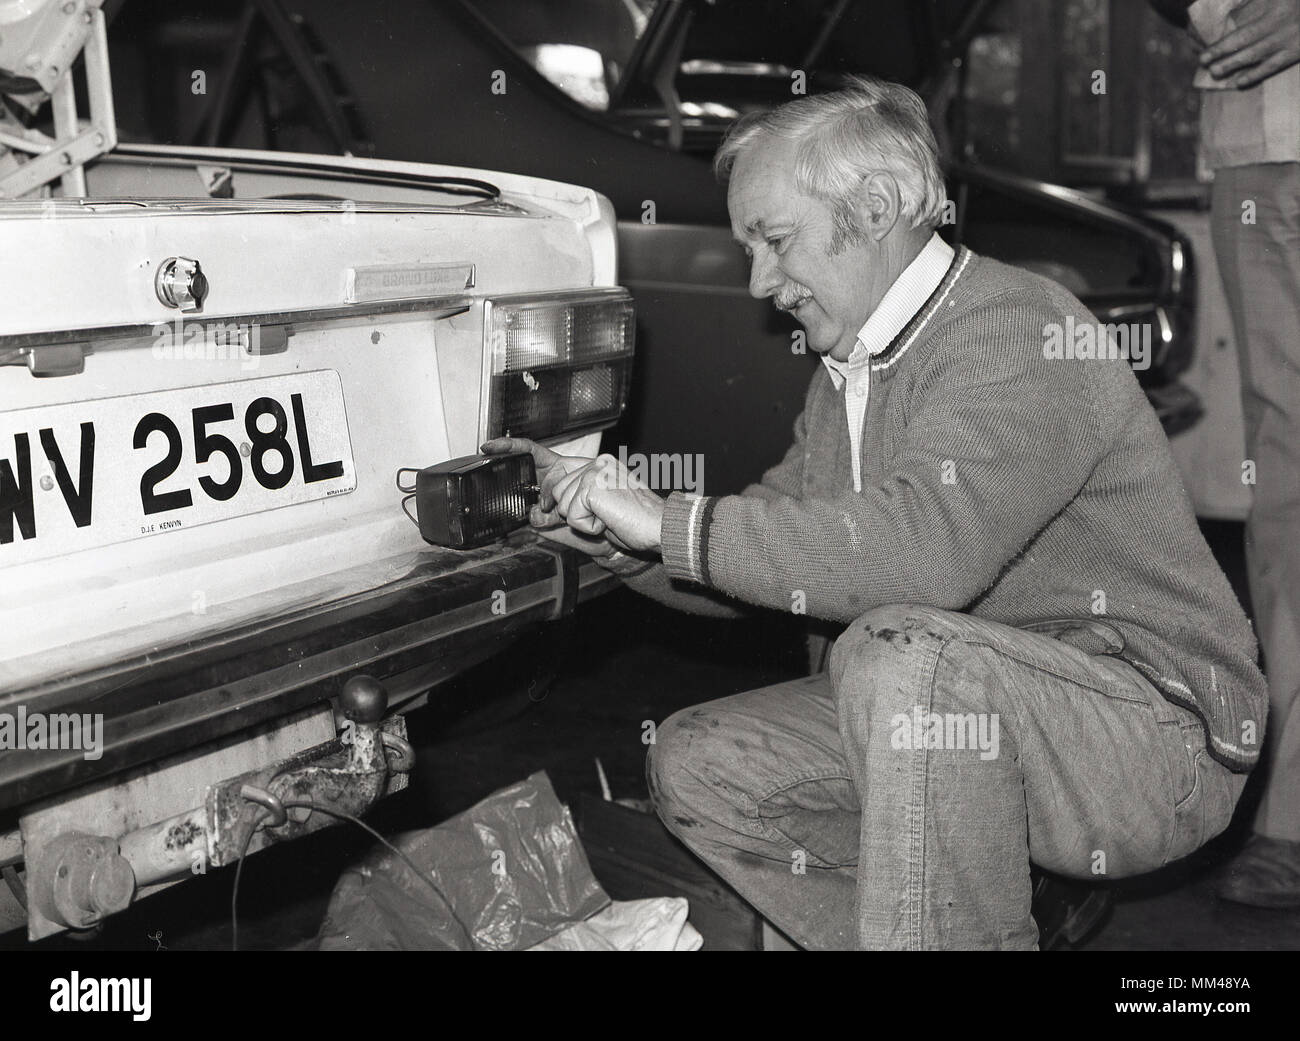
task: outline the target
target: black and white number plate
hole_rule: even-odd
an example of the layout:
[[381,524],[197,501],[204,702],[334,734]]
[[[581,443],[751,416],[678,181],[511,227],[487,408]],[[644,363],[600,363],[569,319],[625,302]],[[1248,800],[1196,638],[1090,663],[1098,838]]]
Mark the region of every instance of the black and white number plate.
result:
[[323,370],[197,387],[0,412],[0,568],[352,492],[357,482],[338,372]]

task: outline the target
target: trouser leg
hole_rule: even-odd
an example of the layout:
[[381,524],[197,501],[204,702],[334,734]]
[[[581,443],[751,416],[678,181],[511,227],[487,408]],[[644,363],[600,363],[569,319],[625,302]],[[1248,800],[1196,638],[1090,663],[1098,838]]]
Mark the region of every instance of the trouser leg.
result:
[[1029,861],[1068,876],[1105,880],[1150,870],[1185,855],[1227,825],[1244,780],[1208,758],[1201,726],[1191,714],[1168,704],[1135,669],[1114,657],[1090,655],[1047,636],[932,608],[893,606],[870,612],[852,624],[835,645],[830,668],[844,753],[862,803],[856,915],[859,945],[868,948],[1031,948],[1038,938],[1030,913]]
[[1264,650],[1270,705],[1266,756],[1270,774],[1255,828],[1271,838],[1300,840],[1300,631],[1300,229],[1300,163],[1275,163],[1218,169],[1213,193],[1213,229],[1215,249],[1234,324],[1240,362],[1247,457],[1256,464],[1252,509],[1247,524],[1247,567],[1257,633]]
[[765,916],[801,945],[813,949],[846,949],[854,943],[853,912],[860,806],[841,751],[832,694],[825,673],[722,699],[676,713],[657,727],[647,766],[650,790],[664,824]]
[[805,946],[817,948],[1031,948],[1038,937],[1030,912],[1029,861],[1067,876],[1105,880],[1151,870],[1189,853],[1226,826],[1245,779],[1208,758],[1202,726],[1190,713],[1168,704],[1135,669],[1116,658],[1091,655],[1046,636],[927,607],[890,606],[867,613],[836,641],[828,674],[730,697],[676,714],[658,728],[648,767],[652,794],[664,823],[771,921]]

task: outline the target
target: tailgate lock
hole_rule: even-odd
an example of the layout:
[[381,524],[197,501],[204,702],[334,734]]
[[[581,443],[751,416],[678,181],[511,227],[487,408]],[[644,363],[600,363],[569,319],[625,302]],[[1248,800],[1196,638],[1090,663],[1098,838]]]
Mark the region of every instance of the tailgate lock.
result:
[[183,257],[170,257],[160,264],[155,280],[155,287],[158,298],[166,307],[179,308],[183,313],[201,312],[203,301],[208,293],[209,285],[198,261]]

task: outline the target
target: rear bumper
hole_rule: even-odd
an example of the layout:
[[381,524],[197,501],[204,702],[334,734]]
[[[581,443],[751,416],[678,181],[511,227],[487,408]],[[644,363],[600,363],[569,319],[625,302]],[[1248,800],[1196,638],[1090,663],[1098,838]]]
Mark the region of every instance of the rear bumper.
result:
[[103,714],[102,756],[89,760],[81,750],[0,750],[0,812],[89,781],[172,755],[334,697],[348,678],[361,672],[383,680],[417,672],[426,688],[483,660],[510,643],[522,630],[571,613],[577,604],[613,587],[619,580],[574,552],[542,543],[526,530],[490,547],[465,553],[435,551],[401,578],[365,592],[52,681],[24,691],[0,694],[0,713]]

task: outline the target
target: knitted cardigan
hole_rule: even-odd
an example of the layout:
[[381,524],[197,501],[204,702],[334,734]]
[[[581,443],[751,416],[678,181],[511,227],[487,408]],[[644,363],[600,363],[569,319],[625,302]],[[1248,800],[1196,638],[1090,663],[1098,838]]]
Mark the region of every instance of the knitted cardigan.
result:
[[1209,754],[1234,771],[1247,771],[1258,759],[1268,698],[1252,629],[1201,534],[1161,426],[1125,360],[1047,356],[1047,328],[1097,322],[1078,300],[1056,283],[960,248],[939,287],[871,367],[870,403],[861,439],[862,492],[853,492],[845,403],[822,366],[813,377],[786,457],[738,496],[668,496],[661,526],[662,562],[624,577],[629,587],[667,604],[699,614],[734,616],[742,602],[846,624],[874,607],[889,604],[929,605],[1016,626],[1063,618],[1108,622],[1125,640],[1119,655],[1141,671],[1167,700],[1191,710],[1205,724]]

